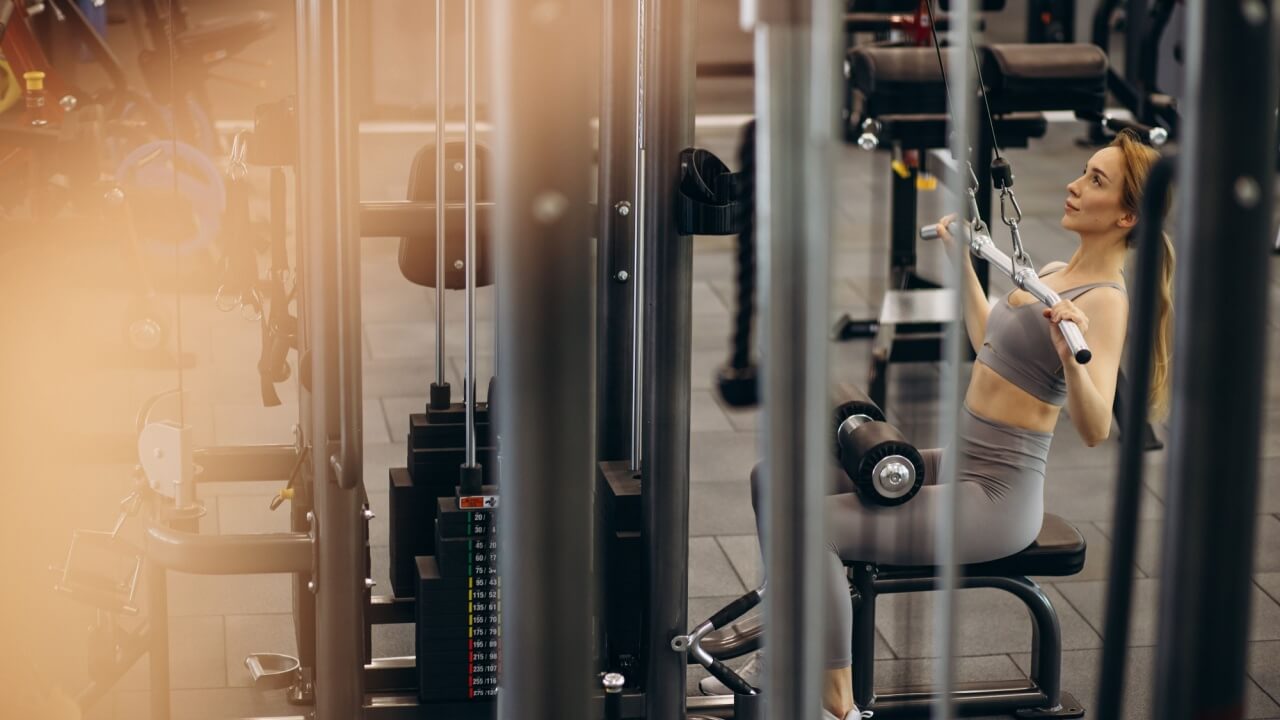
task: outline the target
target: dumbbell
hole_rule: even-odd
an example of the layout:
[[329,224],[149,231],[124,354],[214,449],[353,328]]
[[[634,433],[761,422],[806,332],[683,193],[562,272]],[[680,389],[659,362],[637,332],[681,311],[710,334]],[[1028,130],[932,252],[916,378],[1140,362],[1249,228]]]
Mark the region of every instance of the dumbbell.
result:
[[865,414],[851,414],[840,420],[836,428],[837,455],[842,467],[854,483],[861,500],[868,504],[884,506],[899,505],[908,501],[918,492],[925,479],[924,463],[921,454],[893,425]]

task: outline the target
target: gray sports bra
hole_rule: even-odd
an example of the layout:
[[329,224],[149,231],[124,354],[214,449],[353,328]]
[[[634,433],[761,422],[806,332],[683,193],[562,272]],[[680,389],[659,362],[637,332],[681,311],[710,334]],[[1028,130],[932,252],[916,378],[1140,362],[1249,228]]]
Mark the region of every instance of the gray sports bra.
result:
[[[1021,389],[1044,402],[1058,406],[1065,404],[1067,388],[1061,364],[1051,340],[1049,323],[1043,316],[1044,305],[1036,300],[1016,307],[1010,305],[1006,294],[992,309],[988,317],[983,346],[977,353],[978,360]],[[1122,286],[1112,281],[1086,284],[1058,292],[1063,299],[1074,300],[1089,290],[1099,287],[1111,287],[1124,291]]]

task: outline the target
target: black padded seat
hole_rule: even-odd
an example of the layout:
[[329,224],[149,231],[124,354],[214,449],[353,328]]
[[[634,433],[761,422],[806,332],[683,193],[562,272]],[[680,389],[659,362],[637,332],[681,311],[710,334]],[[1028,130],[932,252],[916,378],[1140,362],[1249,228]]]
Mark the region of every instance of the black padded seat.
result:
[[[1028,547],[1019,553],[995,561],[959,566],[959,574],[966,577],[1015,577],[1038,576],[1065,577],[1079,573],[1084,567],[1086,555],[1086,542],[1078,530],[1059,516],[1046,513],[1041,530],[1036,540]],[[932,566],[901,566],[879,565],[878,579],[934,577],[937,569]]]
[[993,113],[1065,110],[1085,113],[1100,112],[1104,109],[1108,60],[1102,48],[1089,44],[1066,43],[1062,44],[994,44],[982,48],[983,76]]
[[855,47],[849,51],[849,78],[852,86],[863,98],[862,115],[869,117],[888,115],[943,114],[947,112],[945,87],[935,51],[931,48],[917,47]]

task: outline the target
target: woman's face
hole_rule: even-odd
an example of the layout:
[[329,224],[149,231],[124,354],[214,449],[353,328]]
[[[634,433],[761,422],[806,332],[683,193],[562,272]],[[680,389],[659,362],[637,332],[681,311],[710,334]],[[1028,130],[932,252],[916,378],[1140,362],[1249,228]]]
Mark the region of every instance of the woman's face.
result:
[[1082,175],[1069,184],[1061,225],[1066,229],[1082,235],[1095,235],[1120,230],[1129,230],[1136,222],[1136,218],[1124,208],[1122,203],[1124,171],[1123,154],[1119,148],[1107,147],[1094,154],[1088,162]]

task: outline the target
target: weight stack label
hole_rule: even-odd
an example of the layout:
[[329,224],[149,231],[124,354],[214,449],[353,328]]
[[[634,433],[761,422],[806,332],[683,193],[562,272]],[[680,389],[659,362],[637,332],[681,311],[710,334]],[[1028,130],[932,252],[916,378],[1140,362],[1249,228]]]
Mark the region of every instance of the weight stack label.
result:
[[[417,657],[420,700],[441,701],[493,698],[496,692],[501,664],[501,588],[496,572],[496,540],[491,531],[479,536],[443,537],[437,525],[438,557],[418,557]],[[473,511],[464,514],[482,514],[482,520],[492,528],[492,512]],[[446,572],[445,555],[454,554],[452,572]]]

